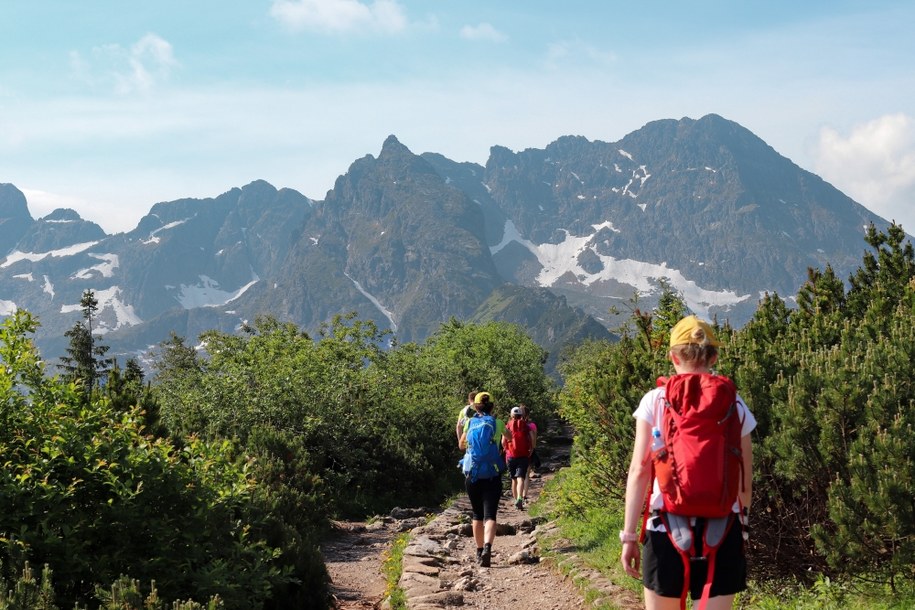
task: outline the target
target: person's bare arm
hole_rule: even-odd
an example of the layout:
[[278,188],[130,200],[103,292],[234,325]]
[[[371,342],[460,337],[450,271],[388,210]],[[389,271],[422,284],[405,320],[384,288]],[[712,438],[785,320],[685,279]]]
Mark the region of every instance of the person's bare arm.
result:
[[641,554],[637,538],[639,523],[647,490],[651,477],[651,464],[648,452],[648,442],[651,432],[649,423],[641,419],[637,419],[635,440],[626,485],[625,512],[623,532],[632,539],[622,543],[622,549],[621,560],[626,573],[636,578],[640,577],[640,568]]
[[749,512],[752,499],[753,455],[751,437],[749,434],[741,438],[741,448],[743,464],[743,478],[744,482],[743,487],[739,493],[740,504]]

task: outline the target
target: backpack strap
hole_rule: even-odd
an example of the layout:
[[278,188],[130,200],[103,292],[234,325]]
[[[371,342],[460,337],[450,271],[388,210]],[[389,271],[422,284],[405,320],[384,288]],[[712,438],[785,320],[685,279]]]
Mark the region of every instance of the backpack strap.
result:
[[705,610],[709,599],[714,578],[717,552],[734,521],[735,516],[733,513],[728,516],[719,518],[711,518],[706,520],[705,531],[703,537],[704,550],[708,564],[706,583],[704,584],[702,595],[699,601],[698,610]]
[[691,564],[695,551],[694,538],[690,518],[661,511],[659,515],[667,531],[669,537],[675,549],[680,555],[684,569],[683,587],[680,598],[680,610],[686,610],[686,600],[690,590],[691,570]]
[[733,513],[727,517],[702,519],[702,526],[703,556],[696,558],[695,549],[695,536],[691,518],[661,511],[659,515],[667,531],[668,537],[681,557],[684,568],[684,584],[681,593],[680,604],[681,610],[686,610],[686,600],[690,590],[691,570],[691,564],[693,560],[707,560],[707,575],[701,597],[697,604],[697,610],[705,610],[714,580],[717,552],[731,528],[735,517]]

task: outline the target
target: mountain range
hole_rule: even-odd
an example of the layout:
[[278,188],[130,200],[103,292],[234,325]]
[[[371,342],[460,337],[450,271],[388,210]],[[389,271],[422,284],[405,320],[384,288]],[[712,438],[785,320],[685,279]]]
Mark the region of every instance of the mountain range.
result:
[[13,184],[0,184],[0,317],[22,307],[37,315],[42,324],[35,340],[47,360],[65,355],[65,331],[81,318],[79,303],[83,290],[92,289],[101,304],[94,329],[115,355],[143,355],[173,332],[193,342],[204,329],[231,331],[265,313],[312,332],[335,315],[353,311],[393,332],[399,342],[424,340],[449,318],[471,321],[504,320],[520,324],[549,352],[553,367],[563,346],[588,338],[609,338],[637,294],[641,306],[650,305],[664,283],[679,291],[696,314],[743,325],[765,291],[793,297],[811,267],[831,266],[845,278],[860,264],[865,226],[890,224],[812,173],[798,167],[744,127],[714,114],[697,119],[656,120],[612,143],[565,135],[541,149],[512,150],[494,145],[485,165],[453,161],[437,153],[415,154],[393,136],[386,138],[379,155],[355,160],[321,201],[258,180],[214,197],[155,203],[132,231],[110,235],[69,208],[34,219],[24,196]]

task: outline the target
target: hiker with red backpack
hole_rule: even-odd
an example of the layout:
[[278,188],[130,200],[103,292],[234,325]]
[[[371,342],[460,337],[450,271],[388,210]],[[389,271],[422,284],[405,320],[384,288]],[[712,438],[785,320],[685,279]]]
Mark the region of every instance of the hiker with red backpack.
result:
[[728,378],[714,374],[711,369],[718,357],[718,342],[710,325],[692,315],[680,320],[671,331],[669,357],[677,374],[658,380],[658,387],[645,394],[635,412],[636,432],[626,489],[624,529],[620,531],[622,565],[629,575],[642,579],[647,610],[685,609],[688,594],[700,610],[732,609],[736,594],[746,588],[745,532],[752,491],[752,448],[750,435],[757,422]]
[[500,451],[500,444],[502,437],[508,434],[505,423],[492,415],[494,404],[488,392],[478,392],[473,399],[477,415],[466,420],[459,444],[460,448],[466,450],[460,464],[465,477],[465,486],[472,509],[472,531],[477,549],[477,561],[481,567],[491,567],[492,545],[496,536],[496,521],[501,492],[501,476],[505,469],[505,462]]
[[512,497],[516,508],[522,509],[524,502],[524,486],[528,471],[530,459],[534,446],[530,428],[521,407],[517,406],[510,411],[511,418],[507,424],[509,436],[503,438],[502,444],[505,450],[507,465],[511,479],[511,487]]

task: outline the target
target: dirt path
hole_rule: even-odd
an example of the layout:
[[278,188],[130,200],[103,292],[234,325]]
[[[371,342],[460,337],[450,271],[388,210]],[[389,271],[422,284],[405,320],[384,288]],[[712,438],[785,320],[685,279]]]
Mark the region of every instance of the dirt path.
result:
[[[570,574],[576,582],[585,582],[593,595],[610,602],[619,609],[642,608],[637,596],[612,584],[599,574],[584,567],[567,541],[558,540],[551,524],[530,517],[527,511],[515,508],[506,492],[501,502],[498,515],[499,531],[493,550],[492,566],[487,568],[478,567],[469,522],[469,503],[463,495],[427,523],[428,509],[405,510],[397,509],[388,516],[369,523],[337,523],[338,534],[322,547],[338,610],[385,609],[386,584],[381,569],[384,555],[397,533],[410,531],[410,540],[404,552],[403,569],[400,586],[405,592],[410,610],[434,610],[455,606],[492,610],[526,608],[541,610],[577,609],[585,607],[584,594],[571,577],[562,575],[555,564],[563,562],[563,572]],[[544,447],[544,467],[540,474],[532,476],[528,497],[531,502],[538,498],[545,482],[568,460],[567,444],[560,444],[551,451]],[[558,561],[541,561],[541,555],[549,555],[542,546],[549,540],[559,549]]]

